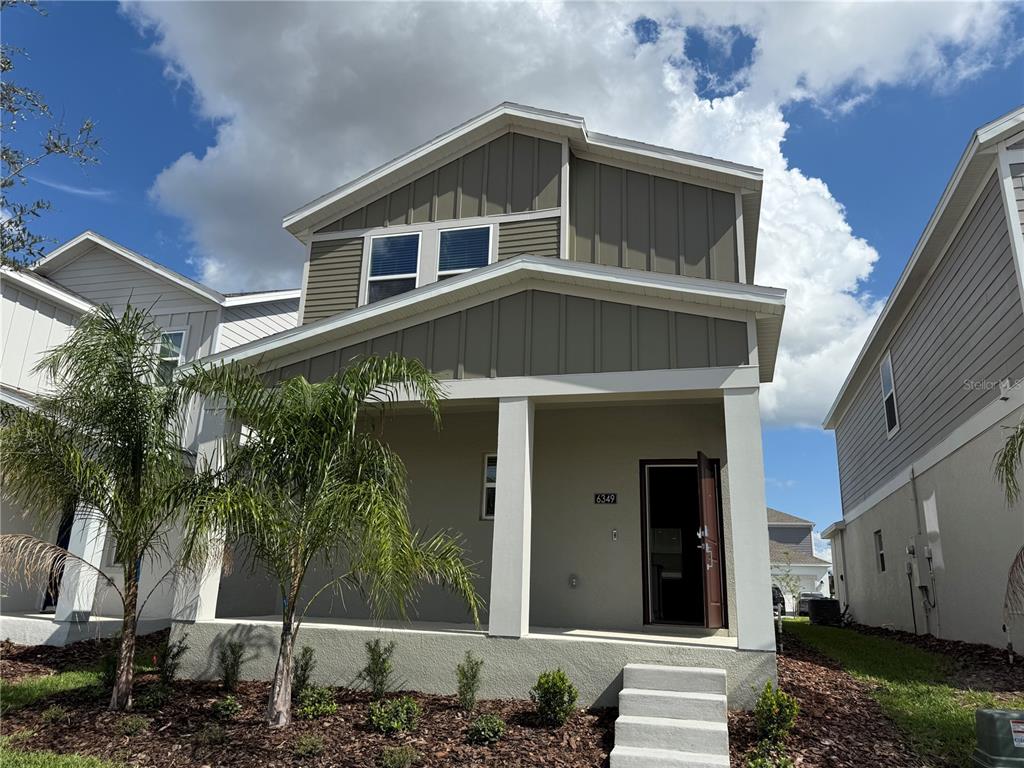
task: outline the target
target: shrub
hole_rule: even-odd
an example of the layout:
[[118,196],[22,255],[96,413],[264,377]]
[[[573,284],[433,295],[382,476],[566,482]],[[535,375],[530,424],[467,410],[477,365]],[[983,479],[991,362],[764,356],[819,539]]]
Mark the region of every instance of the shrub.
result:
[[298,701],[305,689],[309,686],[316,663],[315,653],[313,649],[305,645],[299,653],[294,664],[292,691],[293,700]]
[[295,714],[302,719],[315,719],[335,714],[338,708],[332,689],[324,687],[309,685],[302,691]]
[[227,739],[227,734],[224,726],[217,723],[206,723],[195,735],[195,739],[197,743],[204,745],[215,745],[224,743]]
[[244,646],[241,642],[227,641],[218,650],[217,659],[220,675],[224,689],[228,691],[235,691],[241,676],[241,670],[243,662]]
[[125,736],[134,736],[143,732],[149,725],[149,719],[140,715],[126,715],[119,720],[116,727],[118,732]]
[[377,701],[371,702],[369,712],[369,722],[374,729],[386,734],[415,730],[422,712],[417,702],[411,696],[403,696],[389,701]]
[[381,699],[394,688],[392,655],[395,647],[395,642],[382,643],[380,639],[375,639],[365,644],[367,656],[367,665],[359,672],[358,679],[363,682],[370,691],[374,699]]
[[457,676],[457,695],[460,706],[467,711],[472,711],[475,707],[477,697],[481,683],[481,672],[484,660],[474,657],[471,652],[467,651],[463,662],[458,665],[456,670]]
[[156,654],[156,663],[161,683],[166,686],[171,684],[175,679],[180,666],[182,656],[188,651],[187,634],[183,634],[181,638],[173,642],[166,642],[161,644]]
[[228,695],[213,703],[211,707],[214,715],[219,719],[226,720],[231,719],[241,712],[243,708],[241,703],[232,695]]
[[419,760],[419,755],[414,748],[408,745],[392,747],[384,747],[378,761],[380,768],[410,768]]
[[139,693],[134,699],[134,705],[138,708],[144,710],[151,710],[158,709],[167,704],[171,697],[171,689],[163,683],[159,683],[148,687]]
[[314,734],[302,734],[297,738],[293,748],[293,753],[298,757],[311,757],[321,754],[325,748],[324,742],[321,736]]
[[43,710],[41,714],[41,719],[46,723],[51,724],[55,724],[66,721],[70,722],[69,712],[65,707],[58,705],[52,705]]
[[578,697],[578,692],[569,679],[565,672],[559,668],[555,670],[543,672],[539,677],[537,683],[530,691],[530,698],[535,703],[539,719],[544,723],[557,726],[562,725],[568,720],[575,708]]
[[746,762],[746,768],[794,768],[794,764],[792,760],[783,754],[779,748],[772,747],[763,742],[753,751],[751,756]]
[[488,745],[499,741],[505,733],[506,725],[503,719],[495,715],[486,714],[477,718],[469,727],[467,731],[467,739],[470,743],[480,745]]
[[755,722],[759,739],[765,743],[766,749],[770,750],[775,747],[780,747],[794,725],[799,711],[799,706],[795,698],[778,688],[773,688],[771,681],[766,681],[765,685],[758,697],[754,710]]
[[119,656],[117,650],[108,650],[100,659],[99,665],[100,681],[101,686],[106,689],[112,689],[116,683],[117,669]]

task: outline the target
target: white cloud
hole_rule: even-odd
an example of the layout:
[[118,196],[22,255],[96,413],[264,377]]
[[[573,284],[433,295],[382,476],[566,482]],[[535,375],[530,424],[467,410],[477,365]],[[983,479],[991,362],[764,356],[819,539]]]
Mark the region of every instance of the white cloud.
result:
[[[843,4],[732,4],[635,6],[578,4],[147,3],[127,6],[129,16],[156,35],[155,48],[172,80],[191,84],[201,116],[218,122],[217,141],[200,156],[185,154],[157,176],[151,192],[160,207],[186,221],[204,279],[225,290],[297,284],[302,257],[299,245],[279,228],[284,213],[502,100],[512,100],[584,115],[593,129],[754,164],[766,169],[757,282],[787,288],[790,292],[776,381],[764,390],[763,413],[774,423],[818,425],[880,307],[860,289],[878,257],[874,249],[850,230],[843,208],[823,182],[789,166],[784,150],[787,128],[781,108],[796,99],[807,99],[838,116],[857,108],[879,85],[929,82],[947,90],[1016,54],[1006,5]],[[683,57],[686,29],[701,28],[709,45],[727,51],[739,33],[757,41],[750,61],[713,79],[730,93],[713,101],[697,96],[701,71]],[[642,14],[659,21],[662,35],[656,42],[637,47],[630,24]]]
[[817,531],[812,531],[812,543],[814,555],[817,557],[831,562],[831,544],[830,540],[823,539]]

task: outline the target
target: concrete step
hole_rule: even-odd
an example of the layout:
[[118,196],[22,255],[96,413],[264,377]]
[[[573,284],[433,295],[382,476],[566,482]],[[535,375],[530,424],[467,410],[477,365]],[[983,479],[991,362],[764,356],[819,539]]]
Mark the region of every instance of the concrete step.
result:
[[675,666],[647,664],[627,664],[623,671],[623,688],[641,689],[695,693],[709,693],[725,695],[727,691],[726,684],[726,673],[723,669],[681,667]]
[[717,756],[728,756],[728,732],[726,722],[711,722],[698,720],[626,715],[620,715],[615,722],[615,746],[638,747],[706,754]]
[[610,768],[729,768],[729,757],[724,756],[640,747],[615,746],[610,755]]
[[724,694],[710,693],[699,693],[629,688],[624,688],[619,695],[619,715],[631,715],[721,722],[727,718],[727,698]]

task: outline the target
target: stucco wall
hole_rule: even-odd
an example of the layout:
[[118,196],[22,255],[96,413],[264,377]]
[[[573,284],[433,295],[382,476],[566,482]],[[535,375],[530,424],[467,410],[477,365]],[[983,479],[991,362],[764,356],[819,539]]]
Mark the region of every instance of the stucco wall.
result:
[[[4,571],[0,576],[0,610],[5,614],[28,612],[35,613],[40,611],[46,588],[38,585],[32,586],[26,585],[19,575]],[[45,529],[41,528],[33,517],[26,516],[21,507],[5,498],[0,500],[0,530],[5,534],[31,534],[53,542],[56,538],[56,525]]]
[[[901,630],[914,631],[910,586],[907,580],[905,547],[918,531],[918,516],[933,552],[936,608],[927,617],[920,599],[914,605],[919,633],[927,630],[940,637],[1004,646],[1008,637],[1002,630],[1002,607],[1009,565],[1024,541],[1024,503],[1008,509],[1001,489],[992,476],[992,457],[1007,435],[1003,425],[1016,424],[1024,410],[1018,410],[918,477],[916,483],[921,512],[915,515],[914,489],[909,483],[856,519],[847,522],[845,537],[845,562],[835,563],[843,572],[843,582],[854,619],[871,625],[891,625]],[[881,529],[886,552],[886,572],[878,573],[873,533]],[[1017,618],[1012,639],[1019,648],[1024,641],[1024,617]]]

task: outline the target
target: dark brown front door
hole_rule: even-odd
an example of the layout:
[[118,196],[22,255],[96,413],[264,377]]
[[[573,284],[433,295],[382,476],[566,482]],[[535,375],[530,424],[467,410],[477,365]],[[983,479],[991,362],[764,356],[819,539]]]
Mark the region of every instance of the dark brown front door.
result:
[[719,517],[717,483],[714,466],[703,453],[698,453],[698,469],[700,526],[699,537],[702,543],[704,570],[703,577],[705,626],[714,629],[724,627],[723,593],[721,555],[721,536]]

